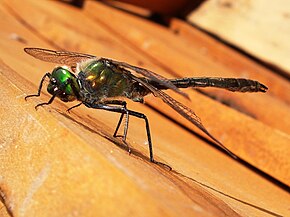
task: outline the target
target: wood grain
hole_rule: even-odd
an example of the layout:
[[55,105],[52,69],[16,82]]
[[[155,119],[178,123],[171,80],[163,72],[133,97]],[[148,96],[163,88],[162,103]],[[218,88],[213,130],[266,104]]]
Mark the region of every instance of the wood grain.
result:
[[[29,13],[29,6],[21,6],[23,10],[17,9],[17,4],[14,5],[14,11],[24,20],[40,35],[67,49],[90,53],[94,54],[95,50],[105,53],[101,56],[107,56],[134,64],[142,63],[142,65],[167,77],[169,71],[176,74],[180,67],[191,68],[194,72],[198,65],[201,71],[196,76],[209,75],[212,64],[204,57],[200,57],[195,53],[195,58],[183,54],[188,46],[169,32],[157,25],[152,25],[148,22],[137,19],[115,10],[113,14],[107,7],[100,4],[92,4],[88,1],[86,9],[88,14],[96,19],[97,11],[102,11],[102,16],[99,16],[95,23],[82,13],[78,13],[79,20],[68,20],[61,11],[66,9],[65,5],[56,7],[52,3],[50,11],[47,4],[45,8],[39,3],[34,3],[37,8],[37,12]],[[242,114],[219,104],[214,103],[209,99],[197,93],[189,92],[192,101],[190,102],[176,95],[177,99],[195,110],[197,114],[203,114],[202,119],[206,127],[231,150],[240,157],[281,181],[289,183],[288,163],[288,138],[262,125],[258,122],[253,121]],[[246,108],[244,112],[256,118],[264,117],[270,121],[276,123],[273,127],[279,128],[287,132],[289,123],[289,108],[281,102],[265,94],[233,94],[223,91],[227,95],[232,95],[233,105],[237,104],[238,109],[243,110],[239,107],[240,101],[237,97],[244,98],[243,102],[247,108],[252,107],[250,111]],[[176,115],[174,111],[170,110],[155,99],[148,97],[146,102],[155,108],[170,116],[175,120],[200,134],[192,124]],[[265,132],[270,132],[269,137],[279,143],[279,147],[265,136]],[[179,67],[168,69],[165,64],[169,62]],[[226,70],[214,69],[220,72],[222,76],[227,77]],[[171,47],[165,46],[169,43],[169,39],[176,41]],[[270,110],[265,106],[269,104],[269,100],[273,102]],[[153,38],[151,36],[157,31],[162,32]],[[111,23],[105,23],[106,17],[110,17]],[[275,159],[275,163],[270,163],[268,159]],[[174,55],[160,55],[165,53],[174,53]],[[81,25],[81,22],[87,22],[88,25]],[[281,114],[287,118],[281,120]],[[126,28],[130,22],[130,29]],[[97,28],[99,31],[90,31]],[[183,75],[189,77],[190,73]],[[107,39],[100,42],[101,38]],[[222,122],[224,127],[219,127]],[[143,46],[150,41],[149,45]],[[159,58],[157,62],[155,55]],[[98,43],[94,42],[95,37]],[[36,18],[38,22],[33,22]],[[126,32],[126,36],[121,35]],[[256,103],[246,103],[252,101]]]
[[[34,110],[35,105],[50,98],[45,90],[40,98],[31,99],[26,102],[24,96],[36,91],[41,77],[45,72],[50,71],[55,65],[38,61],[30,57],[23,52],[24,47],[32,46],[56,49],[61,48],[105,56],[147,67],[165,76],[177,76],[183,58],[175,60],[166,56],[171,56],[169,50],[165,50],[162,40],[176,52],[176,45],[181,46],[175,57],[189,55],[182,44],[187,42],[167,29],[105,6],[96,2],[89,2],[83,11],[58,2],[50,1],[43,4],[38,1],[27,1],[26,5],[20,1],[13,0],[0,4],[0,11],[3,17],[0,22],[2,28],[0,44],[0,83],[2,94],[0,101],[0,162],[0,194],[5,196],[5,205],[14,216],[51,216],[106,216],[110,215],[119,216],[260,216],[287,216],[289,196],[288,192],[257,172],[230,158],[215,148],[203,138],[196,136],[196,129],[188,130],[183,126],[191,126],[171,112],[151,95],[147,101],[150,106],[128,102],[131,109],[142,112],[148,116],[153,136],[154,152],[158,160],[171,166],[173,171],[149,162],[145,131],[143,122],[131,117],[128,141],[133,150],[132,154],[128,155],[126,147],[120,140],[111,137],[119,116],[107,112],[95,111],[81,107],[68,114],[64,111],[73,104],[65,104],[57,100],[50,106]],[[197,92],[189,90],[192,101],[188,102],[176,95],[171,94],[196,110],[212,133],[223,140],[225,144],[253,165],[286,184],[289,180],[289,167],[288,150],[289,138],[284,129],[278,129],[260,118],[256,120]],[[262,100],[278,103],[284,101],[274,95]],[[125,40],[124,28],[118,19],[127,24],[127,40]],[[198,66],[203,60],[198,56],[192,64]],[[163,112],[180,124],[176,124],[158,112]],[[169,59],[173,67],[167,68],[165,64]],[[253,146],[249,150],[248,143]],[[261,112],[258,108],[256,115]],[[151,41],[155,46],[151,47]]]
[[189,15],[188,20],[209,32],[210,32],[261,60],[277,67],[285,71],[289,78],[290,68],[290,64],[289,60],[290,56],[290,45],[289,41],[290,27],[289,23],[290,13],[290,2],[286,0],[281,0],[266,3],[262,0],[210,0],[204,2],[198,10],[194,11]]

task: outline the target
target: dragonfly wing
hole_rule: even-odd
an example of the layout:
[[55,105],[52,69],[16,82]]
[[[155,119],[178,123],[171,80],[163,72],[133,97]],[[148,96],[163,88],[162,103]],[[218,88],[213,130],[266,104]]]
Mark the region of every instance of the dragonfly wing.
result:
[[180,94],[188,99],[189,99],[188,95],[179,89],[168,79],[158,74],[146,69],[128,64],[128,63],[111,60],[107,59],[111,62],[116,65],[121,66],[125,68],[130,69],[160,84],[168,88],[169,89],[171,89]]
[[189,108],[176,100],[164,92],[160,90],[159,90],[145,81],[142,80],[134,76],[134,79],[143,85],[154,94],[154,96],[161,98],[163,101],[177,112],[196,126],[201,130],[213,140],[223,149],[231,156],[236,159],[238,158],[236,155],[229,150],[219,141],[207,131],[207,130],[203,125],[200,118],[196,115],[194,111]]
[[207,130],[203,125],[200,118],[194,113],[194,111],[189,108],[181,103],[177,101],[162,91],[161,90],[157,90],[158,94],[156,95],[159,97],[167,104],[181,115],[192,123],[205,133],[207,135],[218,144],[218,146],[222,148],[224,150],[231,156],[235,159],[239,158],[238,157],[228,149],[219,141],[207,131]]
[[96,58],[96,57],[92,55],[79,53],[75,52],[60,51],[48,50],[50,49],[34,48],[24,48],[24,51],[28,54],[38,59],[43,61],[55,63],[62,64],[73,67],[76,67],[77,63],[89,59]]

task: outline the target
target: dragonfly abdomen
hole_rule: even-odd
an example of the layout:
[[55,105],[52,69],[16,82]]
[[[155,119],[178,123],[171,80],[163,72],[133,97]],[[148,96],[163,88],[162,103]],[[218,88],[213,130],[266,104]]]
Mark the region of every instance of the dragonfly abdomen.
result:
[[[265,92],[268,88],[264,85],[260,83],[257,81],[248,79],[240,78],[231,78],[209,77],[194,77],[192,78],[188,78],[172,79],[170,80],[176,87],[181,88],[185,88],[192,87],[196,88],[205,87],[212,87],[226,89],[230,91],[247,92]],[[166,89],[165,87],[160,85],[156,83],[152,83],[152,85],[159,89]]]

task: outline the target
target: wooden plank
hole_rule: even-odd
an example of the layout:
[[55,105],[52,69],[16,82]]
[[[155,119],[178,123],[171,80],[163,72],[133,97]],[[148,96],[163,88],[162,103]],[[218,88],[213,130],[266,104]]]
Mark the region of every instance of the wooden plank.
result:
[[[148,216],[143,212],[145,208],[147,213],[153,216],[157,216],[161,213],[166,216],[173,216],[169,211],[156,203],[154,198],[139,187],[126,174],[127,169],[122,171],[117,165],[124,167],[123,162],[119,165],[113,162],[119,159],[115,157],[115,152],[119,152],[117,147],[109,148],[107,141],[99,135],[93,136],[94,146],[90,145],[70,129],[74,124],[70,126],[66,125],[70,121],[61,114],[55,111],[48,112],[43,109],[31,113],[32,103],[28,103],[23,100],[23,89],[32,91],[24,80],[8,68],[1,62],[1,70],[0,83],[5,94],[1,99],[2,105],[9,100],[9,104],[1,107],[1,128],[6,130],[1,132],[1,140],[5,139],[2,145],[1,161],[5,168],[1,167],[1,176],[5,177],[2,184],[9,187],[10,191],[5,191],[6,199],[15,205],[10,208],[14,216],[38,216],[40,212],[47,216],[68,216],[76,213],[82,216],[94,216],[97,209],[100,216],[109,215],[125,216],[132,214],[139,216]],[[106,160],[100,153],[95,150],[96,146],[105,146],[107,154]],[[121,152],[124,158],[128,158],[127,164],[132,163],[126,152]],[[84,136],[93,134],[83,128],[79,131],[86,131]],[[22,130],[14,132],[15,126]],[[148,181],[152,179],[147,171]],[[127,205],[134,201],[134,206]],[[159,170],[155,170],[154,178]],[[150,168],[149,164],[142,165]],[[7,74],[12,75],[7,79]],[[153,186],[157,191],[158,186]]]
[[240,0],[226,0],[222,1],[214,0],[209,0],[204,3],[188,17],[189,21],[211,33],[216,35],[224,40],[245,51],[263,61],[279,68],[290,74],[290,64],[289,60],[290,56],[289,50],[290,48],[289,38],[290,30],[289,20],[290,14],[290,2],[286,0],[281,0],[264,3],[266,2],[263,0],[252,0],[248,1]]
[[[289,165],[288,156],[288,146],[289,140],[286,135],[280,134],[272,129],[224,106],[215,103],[211,100],[197,93],[189,92],[191,94],[192,102],[188,102],[177,96],[175,97],[190,107],[194,107],[198,114],[203,114],[205,110],[207,112],[202,118],[206,126],[209,126],[212,133],[220,138],[223,143],[241,157],[252,164],[283,182],[288,183],[288,169]],[[162,73],[166,76],[164,69],[154,67],[153,61],[150,63],[142,53],[137,53],[134,49],[124,45],[125,42],[118,39],[123,37],[114,38],[114,32],[106,31],[106,27],[102,27],[102,24],[96,24],[90,19],[72,8],[71,10],[81,21],[69,20],[60,12],[65,10],[65,6],[60,5],[56,7],[53,2],[50,6],[54,9],[49,10],[49,4],[44,9],[42,4],[34,3],[37,8],[37,12],[33,13],[35,17],[31,16],[29,12],[29,7],[21,6],[23,10],[15,10],[22,13],[23,19],[29,21],[35,30],[44,37],[45,35],[50,40],[72,50],[87,51],[92,54],[94,49],[104,52],[105,56],[119,56],[122,58],[115,58],[127,61],[131,63],[142,61],[145,66],[151,69],[151,64],[155,70]],[[168,43],[166,40],[165,33],[169,37],[174,37],[174,35],[163,29],[154,25],[150,27],[149,23],[123,15],[115,10],[113,18],[111,11],[106,7],[96,3],[91,5],[88,1],[88,7],[92,12],[101,11],[104,16],[111,17],[111,23],[117,26],[111,29],[119,29],[121,34],[125,27],[121,23],[130,23],[133,30],[126,32],[126,36],[136,43],[139,38],[134,38],[134,33],[146,29],[146,31],[141,32],[137,35],[149,37],[148,32],[152,34],[154,27],[159,29],[163,34],[163,41]],[[197,130],[192,125],[185,120],[178,118],[174,112],[169,110],[150,96],[147,101],[148,103],[191,129]],[[152,55],[166,52],[165,47],[159,39],[155,49],[150,49]],[[252,105],[251,101],[259,102],[260,98],[266,97],[263,104],[269,104],[269,96],[265,95],[255,96],[250,94],[244,97],[254,96],[247,105]],[[181,56],[178,63],[175,59],[179,56],[169,59],[173,65],[177,64],[182,67],[181,61],[184,64],[186,56]],[[278,111],[288,111],[288,106],[283,110],[283,104],[273,101],[273,107],[278,104]],[[106,38],[106,43],[95,43],[91,34],[97,39]],[[288,123],[289,114],[285,112],[285,117],[284,122],[279,119],[279,124]],[[159,56],[161,61],[168,62],[167,56],[163,57]],[[195,67],[196,63],[192,65],[188,62],[186,67]],[[256,109],[254,114],[257,116],[262,112]],[[88,25],[77,25],[81,22],[88,22]],[[178,47],[182,46],[181,42],[176,40]],[[265,132],[269,133],[269,138],[265,138]],[[279,149],[277,149],[276,142],[279,141]],[[98,32],[90,31],[92,29],[98,29]],[[157,40],[159,33],[155,38],[150,40]],[[224,123],[222,129],[219,123]],[[138,28],[143,22],[142,29]],[[17,8],[17,3],[12,7]],[[117,20],[123,20],[120,24]],[[70,38],[69,44],[66,38]],[[37,22],[32,21],[37,18]],[[59,34],[59,32],[65,33],[67,34]],[[217,118],[215,114],[220,114]],[[183,54],[179,51],[179,55]],[[211,110],[214,106],[215,110]]]
[[[105,131],[107,122],[111,121],[108,115],[100,115],[98,119],[90,118],[78,119],[77,115],[73,118],[67,118],[65,113],[52,109],[39,109],[37,113],[32,109],[37,100],[27,103],[23,98],[26,92],[32,91],[36,88],[9,68],[2,62],[0,62],[0,84],[4,94],[0,102],[3,106],[8,100],[10,104],[0,107],[1,129],[6,129],[0,133],[0,139],[5,142],[1,144],[1,163],[6,166],[0,168],[1,180],[1,195],[5,195],[5,204],[14,204],[8,207],[13,216],[38,216],[41,212],[41,216],[66,216],[70,215],[93,216],[97,213],[101,216],[113,215],[118,216],[127,216],[131,213],[135,216],[177,216],[181,214],[185,216],[197,215],[202,216],[212,216],[222,212],[229,216],[240,216],[224,202],[195,183],[187,184],[179,174],[179,178],[162,167],[149,163],[147,158],[133,149],[133,157],[129,157],[127,153],[109,141],[115,140]],[[66,108],[62,104],[56,103],[64,112]],[[194,208],[186,208],[183,204],[191,204]],[[160,124],[169,124],[165,119]],[[115,143],[122,147],[116,138]],[[227,159],[224,155],[219,155],[223,158]],[[161,181],[162,185],[155,185]],[[16,127],[20,131],[15,131]]]
[[[23,99],[24,93],[33,91],[36,87],[0,62],[0,82],[4,94],[1,100],[2,106],[6,101],[11,102],[1,108],[1,128],[6,130],[0,134],[0,139],[6,142],[2,144],[0,157],[2,164],[6,166],[0,168],[1,178],[2,194],[6,195],[5,199],[7,204],[14,204],[10,207],[10,212],[15,216],[36,216],[40,213],[44,216],[77,214],[83,216],[105,215],[126,216],[132,213],[136,216],[181,216],[190,216],[194,215],[203,216],[245,216],[249,215],[260,216],[267,214],[278,216],[287,214],[287,203],[273,203],[280,200],[286,201],[290,200],[289,194],[248,169],[210,147],[203,150],[185,147],[189,144],[180,143],[181,149],[168,149],[163,157],[167,156],[177,162],[174,173],[150,163],[146,163],[143,152],[141,154],[134,150],[131,157],[125,152],[105,138],[111,138],[108,134],[106,124],[111,121],[108,115],[100,114],[97,119],[89,117],[84,111],[79,110],[69,119],[61,111],[67,108],[61,103],[54,103],[59,108],[40,109],[36,112],[31,109],[38,100],[26,103]],[[192,137],[189,133],[172,124],[170,129],[185,139]],[[157,125],[153,122],[153,128],[157,129],[170,124],[166,119],[160,118]],[[178,139],[159,132],[159,142]],[[232,177],[248,177],[238,181]],[[228,164],[226,173],[224,173],[224,163]],[[257,203],[258,198],[263,198],[263,203]],[[212,192],[207,192],[210,186]],[[259,185],[258,190],[253,186]],[[15,131],[16,126],[19,131]],[[202,182],[202,187],[198,186]],[[214,157],[216,162],[212,161]]]
[[[110,55],[121,55],[133,62],[140,62],[140,56],[116,37],[111,36],[101,27],[82,16],[83,12],[55,2],[47,2],[42,10],[36,7],[37,1],[30,1],[28,8],[20,1],[7,1],[4,8],[0,4],[0,10],[3,17],[0,21],[1,27],[0,58],[13,69],[0,62],[0,84],[2,93],[0,111],[1,124],[0,139],[1,143],[0,154],[0,186],[6,196],[6,201],[12,204],[12,213],[16,216],[52,216],[60,215],[101,216],[109,215],[120,216],[182,216],[244,216],[287,215],[289,195],[286,191],[213,148],[205,142],[147,107],[140,104],[129,103],[129,107],[146,114],[149,118],[153,135],[155,153],[157,158],[173,167],[175,171],[171,172],[148,162],[147,146],[141,146],[145,140],[143,122],[132,119],[130,123],[129,142],[134,152],[128,157],[125,146],[111,136],[118,118],[109,113],[82,108],[76,109],[70,116],[64,112],[70,105],[56,101],[51,106],[35,111],[33,107],[38,103],[50,99],[44,93],[40,99],[32,99],[26,102],[22,99],[25,95],[35,92],[43,72],[50,71],[54,64],[48,64],[34,60],[22,51],[23,47],[33,45],[49,47],[48,41],[53,41],[58,46],[82,45],[84,39],[88,43],[78,50],[98,48]],[[69,26],[54,15],[57,11],[67,17],[75,17],[82,20],[82,24]],[[231,111],[199,94],[195,94],[197,102],[203,102],[205,106],[217,106],[223,113]],[[87,27],[87,30],[96,28],[100,34],[94,43],[91,37],[82,33]],[[30,20],[28,16],[18,22],[21,16],[11,10],[11,8],[32,15],[39,19]],[[272,132],[274,138],[269,138],[269,143],[283,139],[279,132]],[[9,37],[11,33],[15,33],[24,40],[16,40]],[[25,21],[36,27],[44,25],[42,29],[27,27]],[[154,63],[147,59],[142,59],[145,64],[150,63],[154,68]],[[107,43],[100,44],[100,39],[108,39]],[[253,124],[249,128],[260,126],[250,119]],[[44,32],[46,23],[49,28]],[[111,15],[116,12],[111,9]],[[75,31],[69,31],[73,26]],[[161,66],[155,66],[157,70]],[[66,33],[66,37],[62,37]]]

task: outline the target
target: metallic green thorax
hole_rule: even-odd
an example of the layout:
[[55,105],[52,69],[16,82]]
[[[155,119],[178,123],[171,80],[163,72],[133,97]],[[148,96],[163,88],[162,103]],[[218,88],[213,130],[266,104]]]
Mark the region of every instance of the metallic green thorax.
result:
[[80,93],[81,97],[83,98],[82,101],[95,101],[100,102],[105,99],[117,97],[125,97],[132,98],[132,89],[134,82],[133,83],[123,70],[105,61],[101,60],[92,60],[80,66],[80,71],[78,75],[78,78],[80,82],[82,87]]
[[104,62],[100,61],[94,61],[85,68],[84,71],[87,75],[86,80],[90,82],[90,86],[94,91],[98,91],[99,96],[100,95],[106,95],[106,97],[109,97],[120,96],[129,84],[128,81],[120,71],[120,73],[116,73],[112,68],[106,66]]
[[76,78],[70,71],[63,67],[58,67],[53,70],[53,71],[50,77],[50,81],[47,87],[47,91],[51,94],[53,95],[57,93],[57,97],[58,97],[63,101],[67,102],[76,100],[79,90],[79,86],[76,80]]

